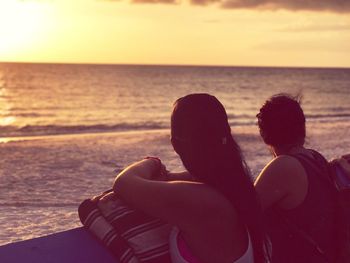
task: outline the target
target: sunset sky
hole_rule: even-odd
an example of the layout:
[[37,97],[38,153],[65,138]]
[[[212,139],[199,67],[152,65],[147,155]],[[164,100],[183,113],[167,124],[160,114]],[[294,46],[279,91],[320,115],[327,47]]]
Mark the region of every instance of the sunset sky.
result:
[[261,66],[305,66],[328,67],[350,67],[350,0],[190,0],[120,0],[116,1],[100,0],[0,0],[0,61],[17,62],[107,63],[148,64],[171,64]]

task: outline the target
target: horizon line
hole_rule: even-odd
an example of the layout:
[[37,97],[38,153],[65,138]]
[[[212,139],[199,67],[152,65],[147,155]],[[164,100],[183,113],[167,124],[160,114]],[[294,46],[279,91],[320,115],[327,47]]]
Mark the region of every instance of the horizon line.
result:
[[52,65],[56,64],[61,65],[83,65],[106,66],[139,66],[162,67],[220,67],[225,68],[223,67],[230,68],[274,68],[297,69],[350,69],[350,66],[287,66],[285,65],[281,66],[275,65],[277,66],[267,65],[231,65],[209,64],[183,64],[153,63],[155,64],[149,63],[142,63],[138,64],[134,63],[116,63],[94,62],[39,62],[17,61],[0,61],[0,64],[33,64]]

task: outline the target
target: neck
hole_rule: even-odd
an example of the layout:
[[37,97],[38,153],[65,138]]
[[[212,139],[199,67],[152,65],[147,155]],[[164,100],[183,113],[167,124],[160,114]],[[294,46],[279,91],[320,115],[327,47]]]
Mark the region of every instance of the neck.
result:
[[272,154],[276,157],[281,155],[290,154],[294,154],[302,152],[306,150],[303,145],[297,145],[299,146],[285,147],[271,147]]

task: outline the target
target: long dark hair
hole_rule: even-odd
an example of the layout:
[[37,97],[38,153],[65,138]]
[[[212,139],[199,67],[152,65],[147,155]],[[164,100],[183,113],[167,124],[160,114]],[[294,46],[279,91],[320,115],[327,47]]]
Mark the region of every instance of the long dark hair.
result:
[[247,227],[251,237],[254,253],[254,258],[256,263],[265,262],[264,235],[262,224],[262,213],[250,175],[249,171],[241,153],[240,148],[232,136],[226,112],[223,106],[215,97],[208,94],[191,94],[176,100],[171,119],[171,126],[172,138],[175,149],[179,154],[182,161],[185,167],[196,179],[213,187],[223,194],[232,204],[235,208],[242,223]]

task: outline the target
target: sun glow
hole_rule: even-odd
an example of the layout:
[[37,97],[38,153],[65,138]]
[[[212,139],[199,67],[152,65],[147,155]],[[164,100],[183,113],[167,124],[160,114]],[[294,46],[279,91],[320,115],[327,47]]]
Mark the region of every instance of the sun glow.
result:
[[[42,62],[65,63],[117,63],[140,64],[179,64],[269,66],[313,66],[350,67],[350,52],[348,46],[350,39],[350,10],[343,13],[308,9],[307,0],[304,7],[300,1],[300,6],[304,11],[296,12],[292,10],[262,10],[258,8],[234,9],[221,8],[217,5],[197,6],[189,2],[207,3],[216,1],[203,0],[199,1],[182,0],[180,5],[167,5],[158,3],[173,1],[163,0],[155,1],[139,0],[0,0],[0,62]],[[335,10],[336,4],[330,0],[326,2]],[[135,4],[149,2],[159,4]],[[290,1],[279,1],[282,5]]]
[[42,36],[48,28],[50,19],[49,5],[41,2],[6,0],[0,0],[0,61],[4,61],[10,57],[15,58],[20,55],[30,55],[28,54],[33,46],[41,41]]

